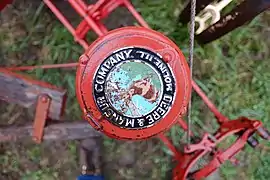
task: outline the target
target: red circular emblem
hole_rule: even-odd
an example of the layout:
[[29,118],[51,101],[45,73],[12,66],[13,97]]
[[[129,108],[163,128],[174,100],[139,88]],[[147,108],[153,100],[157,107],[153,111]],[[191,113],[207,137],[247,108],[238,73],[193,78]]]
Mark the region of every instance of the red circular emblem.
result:
[[174,43],[162,34],[146,28],[138,27],[125,27],[110,32],[105,36],[98,39],[94,42],[80,59],[80,64],[77,72],[76,83],[77,97],[86,118],[93,127],[101,131],[111,137],[119,139],[145,139],[151,137],[160,133],[171,127],[176,121],[178,117],[184,114],[190,97],[191,87],[191,80],[187,63],[182,53]]

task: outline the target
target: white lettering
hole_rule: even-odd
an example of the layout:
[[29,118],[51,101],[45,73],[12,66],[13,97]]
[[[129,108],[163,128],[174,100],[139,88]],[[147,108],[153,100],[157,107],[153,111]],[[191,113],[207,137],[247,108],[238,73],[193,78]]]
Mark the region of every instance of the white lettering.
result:
[[160,107],[159,108],[158,106],[157,111],[160,115],[164,115],[166,111]]
[[154,120],[151,114],[150,113],[147,117],[146,115],[146,119],[149,121],[149,125],[150,124],[154,123]]
[[103,95],[102,97],[98,97],[97,99],[97,103],[100,104],[101,103],[105,103],[106,101],[105,102],[105,97]]
[[168,108],[168,104],[163,101],[161,101],[160,106],[161,107],[165,109],[166,111]]
[[111,118],[109,117],[111,116],[113,111],[109,108],[108,107],[107,111],[104,112],[104,114],[107,118]]
[[114,63],[115,65],[118,61],[113,57],[110,57],[109,59],[112,66],[114,66]]
[[103,76],[98,75],[96,79],[96,83],[97,83],[101,85],[105,83],[105,80]]
[[172,88],[172,84],[166,84],[166,91],[172,91],[173,89]]
[[155,120],[157,120],[161,117],[160,114],[155,111],[152,113]]
[[144,57],[146,53],[141,51],[137,51],[137,53],[139,53],[141,58],[145,58]]
[[116,56],[118,62],[122,60],[125,60],[125,57],[123,52],[119,52],[121,53],[117,53]]
[[[126,56],[126,58],[129,58],[132,51],[132,49],[128,50],[125,50],[124,53]],[[123,58],[123,60],[124,60],[124,59]]]
[[138,121],[139,126],[142,126],[140,127],[144,126],[144,121],[146,120],[142,119],[138,119],[137,121]]
[[100,110],[105,111],[107,111],[105,110],[109,108],[109,105],[106,103],[103,104],[99,106],[103,109]]
[[161,62],[157,57],[154,57],[154,58],[156,61],[154,63],[158,68]]
[[95,85],[95,90],[99,93],[103,91],[104,89],[102,85],[96,84]]
[[163,72],[163,76],[166,77],[170,77],[170,75],[168,69],[165,69],[167,70]]
[[134,127],[134,119],[126,119],[126,124],[125,125],[126,127],[130,125],[129,124],[133,127]]
[[166,85],[166,91],[172,91],[173,90],[172,87],[172,81],[171,77],[167,76],[166,78],[165,76],[165,80],[164,78]]
[[109,106],[106,101],[104,96],[100,97],[97,98],[97,103],[103,112],[104,111],[107,109],[108,109]]
[[153,57],[152,55],[147,53],[145,59],[150,60],[148,61],[152,61]]
[[171,96],[167,94],[165,94],[163,100],[168,103],[171,103],[172,101],[172,96]]
[[122,125],[124,121],[124,120],[122,116],[121,117],[120,115],[118,120],[121,121],[117,124]]
[[171,83],[172,81],[173,80],[169,77],[165,77],[165,79],[164,79],[166,83]]
[[111,65],[109,60],[107,60],[103,65],[108,69],[110,69]]
[[161,62],[158,66],[158,67],[161,71],[163,73],[167,71],[168,71],[168,70],[164,64],[162,63]]
[[109,70],[106,68],[102,66],[98,72],[98,74],[104,77],[105,77],[107,73]]
[[112,119],[116,122],[117,122],[119,118],[118,113],[117,115],[114,111],[112,114]]

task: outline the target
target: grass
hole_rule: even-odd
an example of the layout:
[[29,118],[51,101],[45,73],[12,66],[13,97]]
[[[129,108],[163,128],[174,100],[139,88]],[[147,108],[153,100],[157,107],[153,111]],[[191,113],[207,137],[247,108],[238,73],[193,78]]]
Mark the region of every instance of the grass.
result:
[[[270,96],[270,68],[269,59],[270,55],[269,48],[270,44],[269,33],[269,12],[265,12],[247,25],[206,46],[195,45],[194,75],[197,82],[222,112],[232,119],[242,116],[246,116],[262,120],[266,127],[270,128],[270,104],[268,100]],[[15,25],[22,23],[25,30],[17,35],[8,34],[6,30],[0,30],[0,43],[2,47],[3,54],[15,64],[43,64],[70,62],[75,62],[83,51],[81,47],[74,42],[73,38],[67,30],[45,10],[45,7],[41,4],[35,11],[25,10]],[[43,164],[48,155],[44,151],[49,145],[40,146],[29,145],[24,156],[34,167],[28,168],[24,166],[21,155],[21,148],[4,151],[0,156],[0,162],[5,168],[6,173],[14,172],[21,179],[33,180],[38,179],[61,179],[65,177],[71,177],[72,171],[65,172],[65,168],[77,168],[75,144],[71,142],[62,146],[66,152],[59,161],[60,165],[49,166],[52,162]],[[104,144],[110,151],[107,156],[114,164],[111,168],[115,168],[114,175],[110,179],[148,179],[166,179],[167,173],[172,167],[170,159],[171,152],[166,149],[161,143],[151,141],[137,144],[137,155],[141,166],[151,166],[150,170],[146,172],[135,165],[131,169],[117,164],[117,160],[113,156],[121,158],[125,151],[125,144],[106,138]],[[166,0],[146,1],[133,1],[135,6],[152,28],[165,34],[175,42],[188,58],[188,30],[186,25],[182,25],[177,22],[177,15],[183,7],[183,3],[175,0]],[[249,148],[238,157],[245,163],[240,168],[227,164],[221,168],[222,179],[237,179],[260,180],[269,179],[270,156],[263,150],[254,151]],[[74,85],[75,72],[63,70],[36,70],[28,73],[37,78],[67,89],[69,97],[65,116],[71,119],[81,119],[81,112],[76,101]],[[214,122],[213,117],[205,111],[199,98],[194,95],[192,116],[193,122],[202,125],[206,122]],[[175,127],[169,133],[174,143],[178,145],[182,135],[182,131]],[[35,51],[35,57],[25,57],[29,51]],[[71,157],[68,162],[64,155]],[[25,174],[23,169],[29,169]],[[263,143],[269,147],[270,143]],[[53,154],[54,148],[49,151]],[[23,62],[19,61],[22,56]]]

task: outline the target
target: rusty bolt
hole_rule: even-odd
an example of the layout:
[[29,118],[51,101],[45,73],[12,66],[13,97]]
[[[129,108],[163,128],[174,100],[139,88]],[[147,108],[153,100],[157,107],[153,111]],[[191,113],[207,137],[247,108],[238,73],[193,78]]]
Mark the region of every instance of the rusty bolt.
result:
[[83,54],[79,59],[79,62],[84,65],[86,65],[89,59],[87,56],[88,55]]

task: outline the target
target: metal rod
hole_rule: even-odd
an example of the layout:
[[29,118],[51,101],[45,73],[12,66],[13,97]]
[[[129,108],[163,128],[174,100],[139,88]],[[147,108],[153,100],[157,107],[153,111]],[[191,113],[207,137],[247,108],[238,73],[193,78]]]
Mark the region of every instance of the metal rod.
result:
[[92,27],[92,28],[98,36],[103,36],[104,34],[102,30],[98,26],[92,17],[91,17],[83,10],[78,2],[73,0],[68,0],[68,1],[71,5],[81,17],[83,17],[86,22],[87,22],[90,27]]
[[165,143],[163,144],[166,144],[169,149],[173,152],[175,156],[173,156],[177,159],[181,159],[181,153],[177,151],[176,147],[175,147],[171,141],[162,133],[157,136]]
[[69,31],[74,37],[75,38],[74,40],[80,44],[85,50],[88,48],[88,44],[87,43],[84,39],[80,39],[76,33],[76,31],[72,26],[71,24],[64,16],[56,7],[50,0],[43,0],[44,2],[51,10],[55,15]]
[[228,120],[228,118],[221,113],[211,101],[207,96],[200,88],[195,82],[195,81],[192,80],[192,86],[194,90],[201,98],[208,107],[213,113],[217,119],[219,123],[223,123],[223,122]]
[[146,28],[150,28],[146,21],[142,18],[142,17],[135,9],[132,5],[130,1],[126,0],[124,2],[124,4],[125,4],[127,8],[130,12],[141,25],[142,26]]

